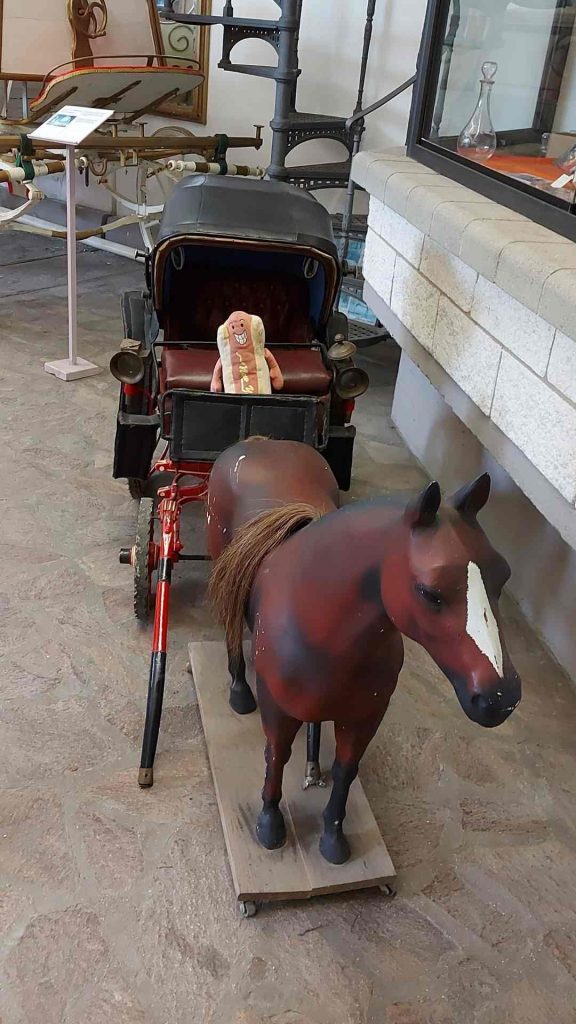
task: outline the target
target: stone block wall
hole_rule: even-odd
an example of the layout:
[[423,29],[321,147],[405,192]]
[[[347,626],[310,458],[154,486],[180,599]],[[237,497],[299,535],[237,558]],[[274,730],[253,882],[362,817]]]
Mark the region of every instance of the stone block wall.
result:
[[476,405],[498,427],[572,506],[576,505],[576,245],[420,165],[397,150],[386,154],[362,153],[355,161],[354,178],[372,195],[363,275],[396,317]]

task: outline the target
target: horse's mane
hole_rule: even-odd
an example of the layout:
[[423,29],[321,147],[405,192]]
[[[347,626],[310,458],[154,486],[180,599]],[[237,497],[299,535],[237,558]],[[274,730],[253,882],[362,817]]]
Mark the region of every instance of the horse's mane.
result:
[[323,512],[315,506],[305,503],[291,503],[257,516],[239,529],[231,542],[216,561],[209,580],[209,596],[218,617],[225,629],[228,648],[235,656],[241,652],[245,612],[250,594],[263,559],[292,534],[301,528],[321,518]]

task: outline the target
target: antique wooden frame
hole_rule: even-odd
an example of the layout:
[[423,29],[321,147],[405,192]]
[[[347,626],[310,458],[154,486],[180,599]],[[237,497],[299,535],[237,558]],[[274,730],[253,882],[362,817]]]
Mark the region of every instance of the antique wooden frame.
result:
[[[204,73],[205,79],[201,86],[192,92],[192,100],[189,106],[167,103],[158,108],[158,113],[163,116],[202,123],[206,123],[207,107],[207,84],[209,60],[209,48],[210,42],[208,26],[201,26],[199,30],[200,34],[199,61],[200,68]],[[154,49],[160,63],[166,63],[159,11],[155,0],[146,0]],[[15,80],[35,82],[43,82],[45,74],[6,72],[2,70],[3,19],[4,11],[4,0],[0,0],[0,80]],[[211,11],[211,0],[200,0],[200,13],[208,15]],[[70,42],[70,59],[72,59],[72,36]],[[179,27],[175,22],[175,30]],[[66,0],[62,0],[63,6]]]
[[[205,124],[207,119],[209,62],[210,42],[210,28],[207,24],[197,27],[200,37],[198,58],[199,70],[203,72],[204,78],[202,85],[194,90],[189,106],[167,102],[158,108],[158,114],[168,118],[188,121]],[[156,26],[154,33],[159,41],[159,51],[169,60],[169,56],[165,52],[161,26],[161,9],[158,8],[156,0],[148,0],[151,11],[151,17],[155,18]],[[212,0],[199,0],[200,7],[198,13],[202,15],[210,15],[212,8]],[[184,32],[191,27],[174,21],[172,32]]]

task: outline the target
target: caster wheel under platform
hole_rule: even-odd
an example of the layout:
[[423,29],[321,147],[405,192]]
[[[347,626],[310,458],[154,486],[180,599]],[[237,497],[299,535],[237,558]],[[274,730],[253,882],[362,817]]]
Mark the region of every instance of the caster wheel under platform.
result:
[[256,917],[258,910],[258,905],[253,901],[238,901],[238,908],[240,917],[244,919]]

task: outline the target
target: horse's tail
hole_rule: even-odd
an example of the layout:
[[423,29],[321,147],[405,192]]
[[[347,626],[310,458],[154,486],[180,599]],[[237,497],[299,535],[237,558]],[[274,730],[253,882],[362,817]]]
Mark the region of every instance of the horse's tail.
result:
[[320,518],[324,513],[315,506],[305,503],[291,503],[259,515],[241,527],[216,561],[210,576],[209,587],[209,596],[220,621],[224,625],[228,649],[235,655],[241,652],[245,611],[260,566],[265,557],[297,530]]

